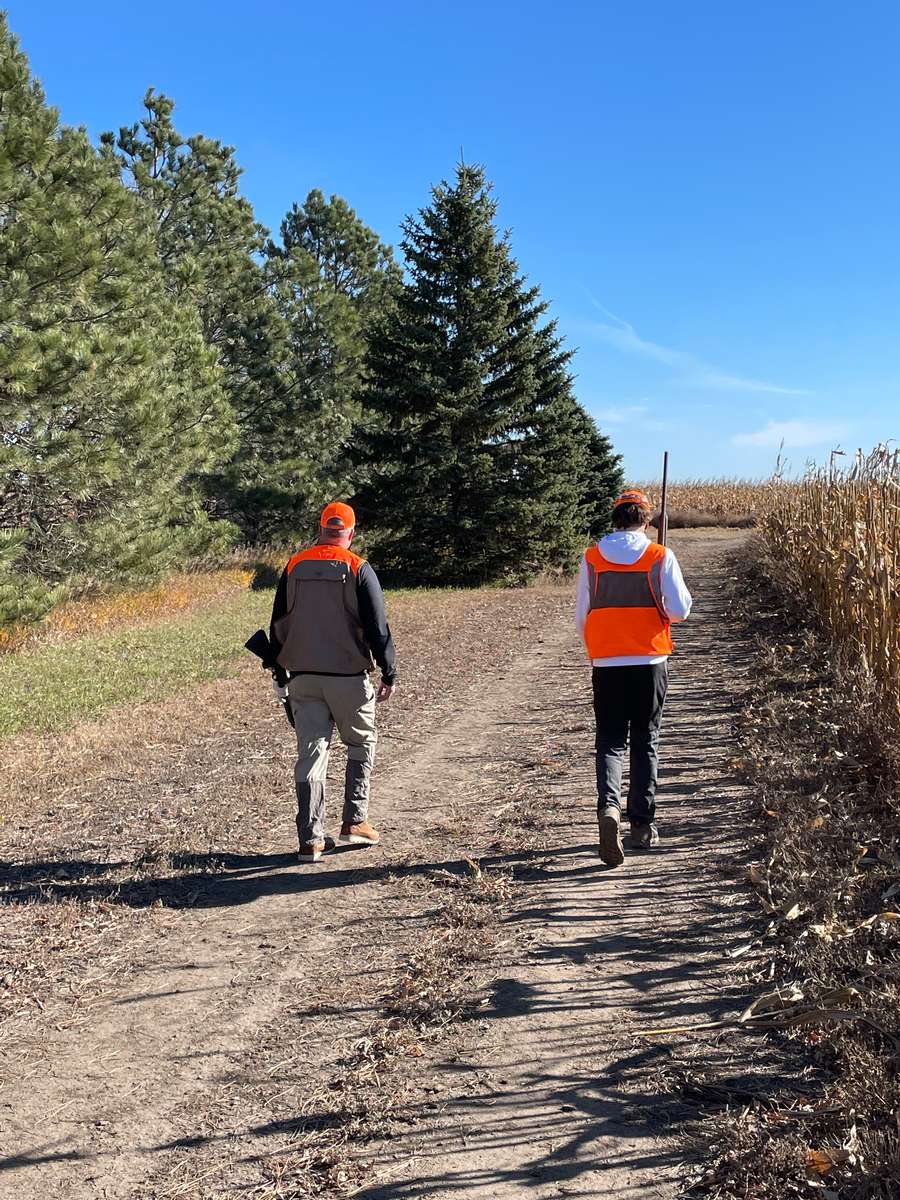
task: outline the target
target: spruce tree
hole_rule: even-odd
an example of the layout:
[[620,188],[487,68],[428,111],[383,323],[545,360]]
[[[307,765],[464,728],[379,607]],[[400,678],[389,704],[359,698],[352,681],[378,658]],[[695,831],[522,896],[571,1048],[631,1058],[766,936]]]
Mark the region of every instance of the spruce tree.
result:
[[[404,223],[403,247],[409,277],[394,305],[373,331],[368,362],[370,378],[362,394],[364,427],[361,437],[369,479],[359,495],[360,508],[377,533],[379,560],[390,573],[409,582],[471,584],[494,580],[521,581],[549,567],[571,569],[594,521],[594,474],[584,436],[592,425],[573,396],[569,357],[536,287],[527,285],[510,253],[509,240],[494,227],[495,207],[482,168],[460,165],[454,183],[434,187],[431,204]],[[605,450],[603,468],[615,469],[615,459]]]
[[89,143],[84,131],[61,127],[0,15],[0,361],[0,622],[36,618],[68,587],[150,577],[210,545],[217,535],[190,481],[195,472],[210,469],[230,453],[233,428],[215,364],[206,347],[193,307],[170,298],[143,210]]
[[287,351],[283,360],[282,386],[292,406],[289,420],[282,409],[268,423],[265,440],[277,461],[269,475],[269,495],[258,504],[270,508],[272,526],[278,518],[283,537],[312,526],[324,502],[334,496],[353,492],[355,474],[350,454],[351,434],[359,416],[358,393],[363,377],[369,324],[390,305],[401,280],[392,252],[340,196],[326,201],[320,190],[311,191],[302,205],[294,204],[282,223],[280,244],[271,243],[268,252],[277,308],[288,332]]
[[581,489],[588,519],[588,529],[591,539],[596,540],[611,529],[612,503],[624,488],[624,476],[621,464],[621,456],[615,453],[608,437],[600,431],[595,421],[579,405],[578,422],[574,434],[588,450],[581,480]]

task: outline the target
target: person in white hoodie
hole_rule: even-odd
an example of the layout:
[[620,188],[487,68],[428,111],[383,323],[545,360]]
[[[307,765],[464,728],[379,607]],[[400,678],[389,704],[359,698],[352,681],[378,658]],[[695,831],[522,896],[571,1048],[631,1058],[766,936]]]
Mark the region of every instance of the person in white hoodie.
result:
[[585,552],[579,570],[576,607],[577,624],[592,666],[593,699],[596,722],[596,761],[600,858],[611,867],[624,862],[621,828],[621,788],[625,752],[630,742],[629,781],[625,815],[630,824],[630,846],[646,850],[659,844],[655,803],[660,725],[668,684],[668,657],[674,649],[670,625],[687,619],[693,602],[673,551],[647,538],[652,511],[647,495],[631,489],[618,497],[613,507],[613,531]]

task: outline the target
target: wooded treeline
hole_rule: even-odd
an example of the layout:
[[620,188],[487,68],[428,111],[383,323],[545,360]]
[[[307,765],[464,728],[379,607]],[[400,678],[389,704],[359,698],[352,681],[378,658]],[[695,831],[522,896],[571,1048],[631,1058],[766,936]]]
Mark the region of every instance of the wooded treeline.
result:
[[0,13],[0,624],[37,619],[66,593],[154,578],[200,555],[214,554],[237,542],[290,544],[311,538],[321,504],[336,497],[353,501],[380,569],[389,580],[462,584],[525,579],[544,569],[569,567],[589,534],[603,529],[621,477],[618,457],[575,397],[567,350],[538,292],[518,270],[481,168],[462,165],[403,226],[402,263],[344,200],[314,190],[288,210],[276,239],[259,224],[240,188],[234,149],[202,136],[182,137],[174,126],[172,100],[148,90],[142,119],[92,143],[84,131],[61,125]]

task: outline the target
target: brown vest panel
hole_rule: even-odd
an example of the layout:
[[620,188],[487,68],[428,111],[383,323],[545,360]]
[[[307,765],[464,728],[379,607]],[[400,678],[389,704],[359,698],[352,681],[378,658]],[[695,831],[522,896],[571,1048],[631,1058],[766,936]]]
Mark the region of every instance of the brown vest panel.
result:
[[289,565],[286,614],[275,623],[274,631],[282,646],[277,662],[291,673],[358,674],[372,670],[374,663],[366,643],[359,615],[356,574],[362,559],[336,547],[317,546],[295,556]]

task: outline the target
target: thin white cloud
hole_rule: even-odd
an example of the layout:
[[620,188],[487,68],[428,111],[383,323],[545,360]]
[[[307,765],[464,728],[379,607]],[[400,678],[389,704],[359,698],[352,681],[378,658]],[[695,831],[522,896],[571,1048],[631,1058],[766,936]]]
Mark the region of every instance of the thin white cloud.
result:
[[647,416],[649,411],[647,404],[616,406],[598,410],[595,415],[597,419],[611,425],[622,425],[638,421]]
[[665,408],[654,407],[652,400],[648,399],[638,404],[615,405],[595,410],[591,409],[592,414],[601,426],[624,427],[629,426],[647,433],[659,433],[672,431],[674,427],[672,420],[661,419],[656,414],[661,411],[669,411]]
[[834,444],[847,434],[847,427],[836,422],[817,422],[801,420],[769,421],[761,430],[736,434],[731,438],[732,444],[776,449],[783,445],[786,448],[803,448]]
[[809,390],[784,387],[775,383],[738,376],[721,370],[690,353],[664,346],[641,337],[632,325],[602,307],[594,298],[590,297],[592,303],[608,319],[603,322],[588,322],[588,329],[596,336],[622,353],[651,359],[671,368],[685,385],[709,390],[786,395],[810,395]]

